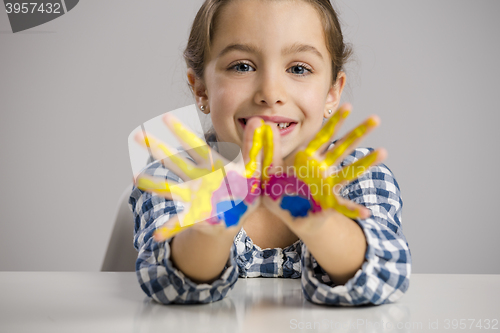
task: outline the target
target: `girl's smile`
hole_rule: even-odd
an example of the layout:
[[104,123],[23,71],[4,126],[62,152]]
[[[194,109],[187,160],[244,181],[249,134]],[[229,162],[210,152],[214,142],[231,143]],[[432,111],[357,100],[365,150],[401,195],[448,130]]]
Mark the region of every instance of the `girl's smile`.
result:
[[244,129],[248,120],[255,117],[262,118],[264,121],[274,123],[279,130],[281,136],[285,135],[293,131],[298,121],[289,118],[278,116],[273,116],[257,115],[255,116],[247,117],[238,119],[243,130]]
[[277,127],[282,136],[282,157],[286,156],[304,142],[308,142],[321,127],[324,117],[328,116],[327,109],[337,109],[343,84],[343,76],[341,84],[333,85],[331,58],[327,48],[321,18],[314,7],[304,2],[244,1],[234,1],[225,6],[216,20],[211,51],[207,56],[203,79],[192,79],[196,82],[194,90],[199,104],[207,105],[217,137],[218,141],[237,143],[241,148],[246,121],[252,117],[260,117]]

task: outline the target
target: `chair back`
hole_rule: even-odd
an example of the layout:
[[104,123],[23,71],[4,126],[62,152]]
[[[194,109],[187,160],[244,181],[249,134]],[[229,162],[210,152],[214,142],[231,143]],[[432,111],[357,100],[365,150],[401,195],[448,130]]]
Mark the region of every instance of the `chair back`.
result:
[[120,198],[114,220],[114,226],[110,238],[101,269],[101,271],[117,271],[121,272],[130,271],[135,271],[135,264],[138,254],[133,245],[133,239],[134,221],[133,214],[128,206],[128,200],[130,196],[133,185],[129,185],[122,194]]

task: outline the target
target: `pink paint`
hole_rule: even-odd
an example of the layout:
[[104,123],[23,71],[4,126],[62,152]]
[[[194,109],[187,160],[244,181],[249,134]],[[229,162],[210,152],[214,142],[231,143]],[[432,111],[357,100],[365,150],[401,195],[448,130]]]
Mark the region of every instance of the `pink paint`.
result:
[[[301,180],[294,176],[284,175],[271,175],[265,187],[262,192],[260,185],[260,179],[256,178],[246,178],[234,171],[229,171],[225,180],[231,185],[229,190],[225,181],[212,195],[212,207],[211,218],[205,221],[211,224],[216,224],[220,223],[217,217],[216,207],[218,202],[231,200],[231,196],[239,199],[244,198],[244,203],[250,205],[263,193],[269,196],[275,201],[284,195],[291,196],[298,195],[310,201],[312,206],[311,210],[313,214],[322,210],[320,205],[315,201],[310,192],[309,186]],[[255,191],[251,191],[255,186]],[[235,202],[237,205],[239,202]]]
[[309,200],[312,204],[312,211],[313,213],[321,211],[321,207],[318,202],[316,202],[310,192],[309,186],[301,180],[294,176],[284,175],[272,175],[271,176],[265,188],[264,189],[264,193],[269,196],[275,201],[284,195],[292,196],[294,195],[298,195]]
[[[244,204],[251,205],[261,193],[260,186],[260,180],[253,177],[248,179],[242,176],[235,171],[231,171],[227,173],[226,181],[222,182],[220,187],[213,192],[211,200],[212,204],[211,218],[205,221],[211,224],[215,224],[219,223],[216,210],[217,204],[222,201],[230,201],[231,198],[240,200],[244,197]],[[253,185],[256,184],[256,191],[252,192]],[[229,188],[227,184],[230,184]],[[237,205],[239,202],[235,202]]]

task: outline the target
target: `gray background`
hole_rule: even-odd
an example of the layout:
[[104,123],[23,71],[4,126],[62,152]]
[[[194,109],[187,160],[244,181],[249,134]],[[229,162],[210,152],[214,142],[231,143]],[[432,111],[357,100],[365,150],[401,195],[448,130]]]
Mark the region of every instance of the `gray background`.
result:
[[[140,124],[160,114],[195,103],[185,83],[185,66],[181,56],[193,18],[202,0],[169,1],[87,0],[81,2],[69,13],[53,21],[21,33],[11,34],[6,12],[0,12],[0,182],[0,270],[95,271],[100,269],[111,230],[119,196],[131,181],[132,174],[128,150],[128,136]],[[496,169],[500,161],[494,144],[498,144],[500,55],[498,40],[500,1],[380,1],[337,1],[347,40],[354,44],[355,57],[348,67],[348,86],[342,98],[355,106],[343,132],[374,112],[382,118],[382,125],[363,144],[375,147],[384,146],[389,152],[388,165],[396,175],[404,200],[403,225],[413,256],[413,273],[500,273],[500,242],[496,241],[500,230],[496,211],[499,180]]]

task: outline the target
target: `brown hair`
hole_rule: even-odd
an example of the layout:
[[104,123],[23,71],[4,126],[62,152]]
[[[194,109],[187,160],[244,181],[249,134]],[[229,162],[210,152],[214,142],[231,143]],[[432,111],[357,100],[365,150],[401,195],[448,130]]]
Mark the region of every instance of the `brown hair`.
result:
[[[205,58],[210,52],[218,16],[224,6],[233,0],[206,0],[202,5],[197,14],[194,20],[186,48],[183,54],[185,60],[188,68],[192,68],[197,78],[203,79],[205,66]],[[345,43],[343,37],[341,27],[335,10],[329,0],[300,0],[312,5],[318,13],[321,19],[326,39],[326,46],[332,60],[332,86],[336,81],[339,73],[352,53],[352,47]],[[192,92],[192,87],[188,84]]]

